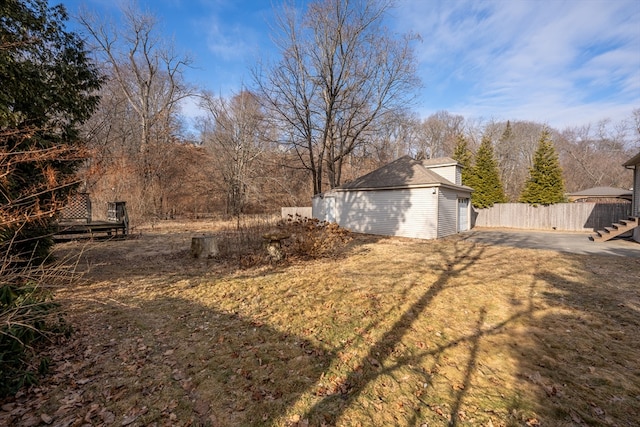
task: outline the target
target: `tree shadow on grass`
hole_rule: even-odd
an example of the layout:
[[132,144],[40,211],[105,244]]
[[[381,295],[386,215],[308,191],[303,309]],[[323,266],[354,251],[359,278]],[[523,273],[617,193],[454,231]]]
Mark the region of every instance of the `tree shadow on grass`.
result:
[[[315,390],[315,402],[304,414],[310,425],[346,425],[361,423],[365,425],[417,425],[434,419],[449,425],[464,425],[490,421],[491,413],[505,421],[519,423],[518,414],[511,416],[509,402],[517,400],[518,392],[511,389],[515,379],[510,361],[501,362],[484,358],[495,359],[510,339],[511,334],[520,330],[520,325],[534,324],[540,309],[538,281],[524,272],[525,282],[519,282],[509,276],[518,274],[519,266],[496,249],[453,240],[444,244],[435,243],[430,250],[440,255],[433,258],[438,272],[424,292],[416,297],[398,294],[397,306],[406,307],[391,326],[366,348],[353,368],[338,378],[338,386],[328,390],[321,386]],[[512,284],[499,286],[515,293],[509,313],[496,311],[490,296],[479,296],[478,301],[469,301],[474,308],[465,316],[455,315],[466,308],[448,300],[459,291],[468,297],[491,290],[492,282],[484,282],[487,278]],[[447,321],[440,322],[429,312],[441,313],[448,304],[452,313],[454,330],[465,331],[448,333],[430,329],[426,319],[430,318],[446,328]],[[386,314],[382,314],[376,323],[365,326],[364,330],[382,330],[381,323]],[[402,402],[393,399],[393,388],[402,388]],[[334,375],[338,371],[333,366],[324,378]],[[416,338],[425,340],[425,347],[415,342]],[[335,352],[339,358],[344,348],[336,348]],[[412,395],[417,397],[417,404],[409,402]],[[410,390],[417,381],[422,386]],[[508,295],[500,299],[508,303]],[[412,381],[405,385],[403,377]],[[479,366],[483,366],[484,372],[478,372]],[[526,358],[527,353],[515,356]],[[492,373],[495,367],[502,370]],[[425,271],[434,267],[427,265]]]
[[[328,424],[333,425],[341,416],[359,397],[368,385],[383,375],[391,373],[400,367],[418,363],[428,355],[438,358],[446,349],[466,341],[471,343],[471,350],[464,381],[468,383],[474,368],[477,351],[477,342],[484,333],[480,328],[484,320],[484,310],[481,311],[476,327],[476,332],[470,336],[453,341],[432,351],[421,352],[410,356],[397,358],[397,364],[389,362],[397,346],[409,332],[419,316],[428,309],[433,300],[448,286],[451,280],[466,272],[483,256],[484,247],[472,245],[460,245],[455,242],[456,250],[452,258],[442,252],[442,256],[445,261],[444,269],[433,284],[406,310],[387,332],[370,347],[365,357],[357,364],[358,368],[347,374],[337,391],[324,396],[310,408],[305,416],[314,425]],[[451,416],[452,424],[456,424],[457,412],[464,399],[464,390],[456,396]],[[412,425],[415,419],[407,424]],[[374,328],[375,324],[368,327]]]
[[[77,331],[67,345],[52,349],[52,374],[42,385],[34,407],[27,414],[17,413],[15,417],[3,419],[8,425],[21,425],[42,417],[56,425],[69,425],[80,421],[113,425],[164,425],[168,422],[173,425],[250,426],[272,425],[326,370],[334,356],[331,350],[320,347],[303,338],[280,331],[259,321],[209,307],[188,299],[165,297],[142,299],[134,297],[125,300],[101,299],[100,303],[87,303],[86,310],[70,318]],[[27,406],[27,399],[35,397],[27,393],[15,402]]]
[[[613,259],[605,257],[567,257],[567,264],[573,266],[572,271],[566,273],[547,271],[539,271],[534,277],[548,290],[541,295],[550,308],[544,316],[538,317],[528,327],[529,345],[519,349],[520,377],[537,391],[537,410],[544,422],[553,422],[560,426],[604,425],[635,426],[640,418],[640,347],[637,336],[640,326],[640,293],[639,289],[640,265],[635,259]],[[619,275],[611,276],[608,269],[601,268],[603,263],[619,263]],[[513,406],[512,411],[521,409]]]
[[[257,276],[279,275],[280,267],[235,275],[241,286],[216,299],[217,309],[180,295],[191,288],[213,293],[220,290],[202,277],[210,273],[205,266],[185,264],[177,254],[165,254],[160,271],[146,268],[139,272],[130,265],[118,275],[108,268],[114,279],[123,280],[119,303],[97,307],[92,315],[100,317],[96,324],[108,325],[121,314],[117,327],[96,332],[107,336],[102,342],[123,341],[116,353],[104,350],[120,363],[122,372],[115,384],[129,384],[128,378],[143,377],[142,385],[130,385],[137,393],[125,392],[127,405],[114,407],[112,401],[103,401],[122,417],[135,413],[136,408],[148,407],[140,420],[152,420],[174,413],[181,420],[193,419],[215,425],[297,425],[344,425],[370,417],[369,425],[418,425],[440,413],[438,421],[452,425],[470,424],[469,412],[480,413],[480,421],[490,417],[470,407],[477,405],[516,425],[534,421],[526,417],[539,412],[545,422],[570,425],[579,423],[632,425],[638,410],[638,345],[630,339],[639,328],[638,263],[605,257],[540,256],[540,260],[553,266],[547,271],[533,263],[520,282],[509,277],[518,273],[517,261],[503,258],[502,250],[455,240],[448,242],[410,243],[411,250],[429,252],[423,257],[392,249],[388,254],[402,253],[411,260],[391,260],[384,266],[398,272],[398,279],[367,263],[380,263],[379,258],[366,259],[353,273],[334,265],[322,272],[332,280],[327,288],[302,277],[286,276],[287,286],[272,288],[274,298],[287,299],[289,305],[306,298],[320,303],[317,313],[286,309],[289,320],[304,319],[311,331],[289,334],[269,316],[258,312],[263,305],[250,302],[263,291],[244,292]],[[511,355],[520,369],[498,373],[495,384],[479,378],[495,343],[501,352],[522,329],[527,337],[519,337]],[[440,322],[443,337],[423,337],[427,347],[414,347],[415,330],[431,314],[449,311],[466,329],[446,335],[446,322]],[[514,291],[513,310],[499,316],[490,301],[477,293],[490,290],[492,279],[508,281],[501,289]],[[397,409],[392,387],[402,387],[402,377],[408,372],[421,383],[416,406]],[[365,318],[355,316],[336,299],[358,291],[345,299],[366,307],[371,301],[357,299],[371,292],[387,292],[378,312]],[[464,295],[479,300],[465,318],[454,315],[463,308],[447,300],[469,285],[472,290]],[[143,278],[138,287],[159,290],[154,298],[140,290],[128,294],[127,281]],[[329,301],[344,312],[324,315],[321,307]],[[163,396],[170,409],[159,408],[151,398],[137,396]],[[598,263],[620,263],[615,277]],[[358,354],[352,363],[340,363],[344,353]],[[375,284],[382,273],[391,289]],[[352,254],[372,249],[354,243]],[[492,398],[478,404],[481,392],[491,393]],[[505,391],[503,386],[515,387],[515,398]],[[324,327],[337,330],[334,341]],[[160,290],[172,282],[175,289],[169,292]],[[537,257],[533,251],[513,255]],[[524,390],[524,400],[518,401],[517,391]],[[317,263],[314,268],[326,268],[330,263]],[[121,357],[139,352],[142,358]],[[353,313],[365,313],[360,307],[353,307]],[[532,406],[530,390],[537,391]],[[350,322],[347,327],[331,322]],[[314,274],[315,281],[326,276]],[[160,348],[149,356],[150,348]],[[245,302],[249,308],[241,314]],[[163,377],[154,382],[154,374]],[[408,401],[406,388],[401,391]]]

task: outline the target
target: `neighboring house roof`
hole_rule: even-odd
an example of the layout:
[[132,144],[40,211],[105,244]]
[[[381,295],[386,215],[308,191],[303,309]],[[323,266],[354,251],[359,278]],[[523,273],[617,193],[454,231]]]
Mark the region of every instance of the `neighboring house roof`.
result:
[[594,187],[577,192],[566,194],[570,197],[605,197],[609,198],[618,197],[631,197],[633,193],[631,190],[629,190],[611,187]]
[[640,152],[628,161],[623,164],[624,168],[625,167],[640,165]]
[[[470,187],[457,185],[425,167],[424,162],[415,160],[408,156],[404,156],[367,174],[353,180],[334,189],[338,191],[351,190],[370,190],[408,188],[417,187],[445,186],[468,191],[473,191]],[[457,163],[454,159],[448,159],[452,162]]]

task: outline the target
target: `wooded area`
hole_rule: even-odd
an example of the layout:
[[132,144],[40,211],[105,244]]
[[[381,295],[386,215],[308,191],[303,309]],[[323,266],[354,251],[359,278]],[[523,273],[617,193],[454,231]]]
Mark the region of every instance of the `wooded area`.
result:
[[[421,118],[407,107],[415,80],[412,67],[411,38],[398,40],[378,31],[379,21],[390,5],[385,2],[359,2],[355,4],[332,1],[309,7],[307,18],[332,15],[335,19],[302,20],[284,8],[275,34],[283,57],[271,67],[255,68],[253,84],[225,98],[184,81],[184,69],[192,64],[191,59],[174,50],[168,40],[159,40],[156,17],[129,7],[122,11],[123,24],[119,29],[100,18],[88,14],[80,18],[105,78],[99,108],[83,129],[92,154],[81,174],[85,189],[98,205],[111,200],[127,200],[133,223],[175,217],[224,216],[276,211],[282,206],[308,206],[312,195],[346,182],[406,154],[416,157],[453,156],[457,139],[464,136],[473,154],[485,139],[492,147],[507,201],[517,201],[525,185],[544,123],[471,118],[442,111]],[[566,191],[576,191],[596,186],[631,187],[631,173],[620,165],[640,148],[640,108],[623,117],[616,117],[579,127],[547,130],[560,159]],[[179,106],[186,97],[198,99],[204,113],[194,128],[188,126]],[[356,36],[361,33],[378,33],[379,43],[385,43],[387,56],[382,58],[373,56],[378,47]],[[390,61],[398,67],[389,75],[376,75],[373,71],[381,66],[374,61]],[[312,34],[324,34],[327,46],[313,45]],[[373,92],[372,81],[388,85],[387,92]],[[353,7],[358,13],[347,13]]]
[[[77,189],[90,194],[97,212],[103,212],[108,201],[125,200],[133,225],[175,217],[229,216],[278,211],[281,206],[308,206],[312,195],[333,188],[404,155],[422,158],[453,156],[456,145],[463,138],[469,155],[496,168],[505,196],[498,192],[494,201],[520,201],[540,138],[545,130],[560,160],[565,191],[572,192],[596,186],[631,187],[631,173],[620,165],[640,149],[640,108],[627,115],[571,128],[553,129],[542,123],[519,120],[506,121],[466,117],[441,110],[423,118],[411,110],[412,89],[417,83],[411,36],[387,34],[380,21],[392,5],[386,1],[332,1],[311,3],[303,15],[283,7],[273,33],[282,57],[254,68],[254,81],[230,96],[216,95],[185,80],[185,70],[197,64],[160,35],[158,19],[151,13],[138,10],[132,4],[123,6],[120,17],[95,16],[87,9],[77,18],[102,84],[92,98],[99,101],[76,128],[83,151],[41,153],[37,155],[71,156],[81,166],[78,174],[68,178],[81,185]],[[186,99],[200,103],[202,117],[190,124],[181,110]]]

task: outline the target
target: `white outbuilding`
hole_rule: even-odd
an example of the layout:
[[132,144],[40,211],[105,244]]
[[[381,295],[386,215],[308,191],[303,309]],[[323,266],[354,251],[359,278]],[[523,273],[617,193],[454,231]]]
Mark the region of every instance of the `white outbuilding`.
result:
[[335,223],[354,232],[425,239],[439,238],[470,229],[471,220],[471,205],[470,201],[472,189],[461,184],[461,164],[450,158],[427,159],[421,161],[405,156],[367,174],[322,194],[314,196],[312,203],[312,214],[314,218]]

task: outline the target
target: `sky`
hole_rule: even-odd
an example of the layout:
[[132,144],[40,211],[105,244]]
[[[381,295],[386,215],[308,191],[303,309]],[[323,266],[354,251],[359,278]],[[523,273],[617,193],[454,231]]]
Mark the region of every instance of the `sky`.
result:
[[[631,116],[632,110],[640,108],[640,0],[397,0],[397,4],[386,19],[385,25],[396,34],[413,33],[421,38],[414,45],[418,74],[422,84],[416,91],[413,109],[422,119],[442,109],[469,119],[524,120],[544,123],[559,129],[596,123],[605,119],[618,121]],[[163,35],[174,42],[177,51],[190,56],[194,62],[184,75],[190,83],[225,96],[253,84],[250,70],[259,60],[276,61],[279,56],[271,37],[280,0],[138,0],[139,7],[156,15]],[[118,16],[118,2],[113,0],[50,0],[50,4],[63,3],[72,17],[83,7],[105,18]],[[185,108],[187,115],[197,115],[194,105]],[[309,0],[294,0],[302,9]]]

